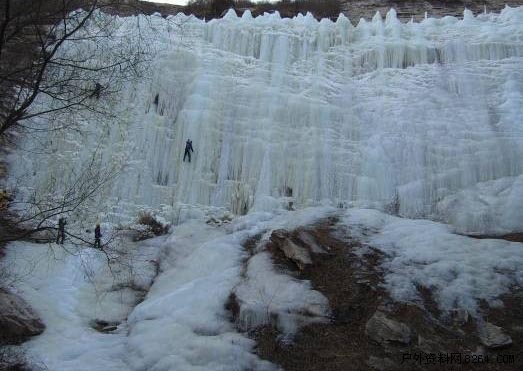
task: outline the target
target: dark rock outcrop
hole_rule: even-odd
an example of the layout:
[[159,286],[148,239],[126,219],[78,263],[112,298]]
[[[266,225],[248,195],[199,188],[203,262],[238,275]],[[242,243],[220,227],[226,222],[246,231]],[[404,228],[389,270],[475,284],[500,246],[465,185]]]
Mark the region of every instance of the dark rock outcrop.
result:
[[490,12],[498,12],[504,8],[505,4],[511,6],[518,6],[523,5],[523,1],[519,0],[506,0],[502,1],[496,0],[485,0],[480,2],[472,0],[432,0],[426,1],[404,0],[400,1],[388,0],[353,0],[342,2],[344,12],[355,25],[359,22],[360,18],[365,18],[368,22],[378,10],[384,18],[389,9],[394,8],[400,21],[406,22],[413,18],[418,21],[423,19],[426,13],[428,17],[434,17],[438,18],[446,16],[454,16],[459,18],[463,17],[464,9],[469,9],[474,14],[478,14],[485,11]]
[[383,358],[372,356],[371,356],[368,361],[368,365],[374,370],[383,371],[393,371],[400,370],[400,366],[399,368],[390,358]]
[[309,250],[305,247],[300,246],[293,242],[288,235],[288,232],[284,230],[277,230],[272,233],[271,237],[271,241],[281,250],[288,259],[295,263],[300,270],[304,270],[306,266],[312,264],[312,261]]
[[26,301],[16,294],[0,289],[0,327],[2,330],[0,334],[0,342],[4,344],[14,344],[22,342],[33,336],[39,335],[44,331],[45,327],[43,323]]
[[404,324],[387,317],[384,313],[378,311],[370,318],[366,325],[365,332],[369,338],[377,343],[382,344],[394,343],[409,344],[411,340],[411,331],[409,327]]
[[484,329],[480,332],[480,339],[484,345],[491,349],[504,348],[509,346],[512,344],[512,340],[510,336],[504,333],[502,328],[486,321]]

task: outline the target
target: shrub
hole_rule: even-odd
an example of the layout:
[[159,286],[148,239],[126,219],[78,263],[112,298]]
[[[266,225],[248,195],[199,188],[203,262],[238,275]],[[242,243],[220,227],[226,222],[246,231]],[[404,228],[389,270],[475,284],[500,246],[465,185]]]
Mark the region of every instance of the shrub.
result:
[[146,226],[146,230],[141,233],[136,239],[138,240],[142,240],[144,239],[162,235],[168,233],[169,225],[165,225],[159,221],[148,211],[140,211],[138,215],[137,224],[140,224]]

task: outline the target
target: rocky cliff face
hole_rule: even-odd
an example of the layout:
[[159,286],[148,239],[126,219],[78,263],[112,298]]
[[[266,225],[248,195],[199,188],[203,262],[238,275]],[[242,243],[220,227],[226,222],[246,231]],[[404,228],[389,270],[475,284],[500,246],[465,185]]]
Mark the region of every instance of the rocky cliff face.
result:
[[[462,17],[465,8],[471,10],[475,15],[485,11],[490,12],[498,12],[506,6],[519,6],[523,5],[523,0],[483,0],[479,1],[471,0],[428,0],[424,1],[416,0],[341,0],[344,12],[355,25],[360,18],[371,19],[378,10],[383,16],[391,7],[396,10],[399,18],[403,21],[407,21],[411,19],[418,20],[425,18],[425,12],[429,16],[436,17],[451,16]],[[136,14],[137,11],[146,14],[150,14],[154,12],[159,12],[163,15],[175,14],[184,11],[185,7],[163,4],[161,2],[156,3],[133,0],[129,0],[128,3],[122,5],[119,13],[128,14]],[[242,10],[238,9],[237,12],[242,14]],[[254,15],[256,9],[251,9]]]
[[345,0],[343,9],[353,23],[357,23],[360,18],[371,19],[378,10],[383,16],[391,8],[396,9],[399,20],[406,21],[411,19],[418,20],[423,19],[427,12],[427,16],[436,17],[451,16],[462,17],[465,8],[471,10],[475,15],[485,11],[490,12],[498,12],[506,6],[519,6],[523,5],[523,0],[506,1],[500,0],[485,0],[481,1],[467,0],[431,0],[427,1],[409,0],[400,0],[396,1],[384,0]]

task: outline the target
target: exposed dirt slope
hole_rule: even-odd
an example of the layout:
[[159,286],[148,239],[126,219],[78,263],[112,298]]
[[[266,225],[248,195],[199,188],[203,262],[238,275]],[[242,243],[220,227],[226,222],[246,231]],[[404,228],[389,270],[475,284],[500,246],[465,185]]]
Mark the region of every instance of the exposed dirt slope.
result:
[[[293,342],[284,341],[275,328],[267,326],[253,330],[250,335],[258,342],[257,352],[261,357],[281,365],[286,371],[303,370],[317,371],[367,370],[521,370],[523,366],[523,293],[517,290],[503,298],[505,308],[491,309],[484,305],[484,319],[501,327],[513,339],[513,344],[503,349],[492,350],[481,344],[478,329],[482,326],[466,313],[457,312],[449,316],[439,312],[429,289],[420,287],[420,293],[424,301],[422,306],[394,303],[380,286],[383,276],[380,266],[383,256],[377,251],[342,236],[334,219],[329,219],[314,227],[293,231],[289,235],[294,242],[304,244],[299,236],[304,230],[316,240],[319,245],[329,250],[328,254],[313,254],[313,264],[301,270],[272,242],[266,246],[272,255],[274,264],[295,277],[310,280],[314,288],[328,297],[333,313],[332,323],[328,324],[316,324],[305,327],[296,336]],[[376,341],[366,330],[367,324],[376,312],[383,314],[388,322],[406,325],[410,333],[410,339],[407,343],[399,341]]]

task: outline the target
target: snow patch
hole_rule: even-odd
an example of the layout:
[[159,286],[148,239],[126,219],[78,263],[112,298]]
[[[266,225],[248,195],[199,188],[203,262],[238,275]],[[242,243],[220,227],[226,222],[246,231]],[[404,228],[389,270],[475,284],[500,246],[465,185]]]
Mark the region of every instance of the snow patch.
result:
[[421,302],[417,286],[423,286],[431,290],[440,309],[447,311],[456,308],[463,308],[476,316],[480,315],[478,304],[479,300],[485,300],[491,305],[500,305],[499,296],[509,291],[510,287],[523,284],[523,272],[520,268],[523,263],[523,251],[521,243],[490,239],[476,239],[455,234],[451,226],[426,220],[416,220],[394,217],[374,210],[350,209],[346,213],[340,226],[348,229],[351,236],[361,240],[369,246],[379,249],[384,255],[383,267],[385,276],[385,286],[395,300]]

